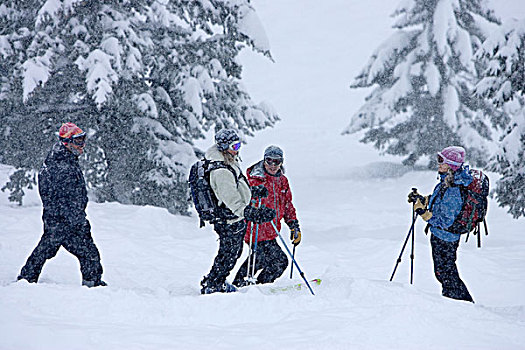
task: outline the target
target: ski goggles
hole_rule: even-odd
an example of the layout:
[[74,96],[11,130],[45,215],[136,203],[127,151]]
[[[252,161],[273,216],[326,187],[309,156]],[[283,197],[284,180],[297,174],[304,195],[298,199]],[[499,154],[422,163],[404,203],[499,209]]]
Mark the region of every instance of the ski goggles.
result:
[[444,158],[441,154],[438,154],[437,157],[438,164],[442,164],[444,163],[449,165],[460,166],[464,163],[453,161],[449,159]]
[[234,142],[229,145],[229,149],[233,151],[238,151],[241,147],[241,142],[239,141],[235,141],[237,142]]
[[74,135],[67,139],[64,139],[65,142],[71,143],[77,146],[84,146],[86,141],[86,133],[84,132],[76,135]]
[[282,164],[282,159],[266,158],[265,157],[265,161],[268,165],[273,166],[278,166]]

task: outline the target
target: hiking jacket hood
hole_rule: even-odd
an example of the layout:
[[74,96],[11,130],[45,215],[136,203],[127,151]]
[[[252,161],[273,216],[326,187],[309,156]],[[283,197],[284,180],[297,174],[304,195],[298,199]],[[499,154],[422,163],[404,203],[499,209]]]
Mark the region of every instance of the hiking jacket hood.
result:
[[[223,204],[235,214],[238,218],[232,220],[228,220],[228,224],[244,219],[244,209],[250,203],[251,195],[251,190],[243,175],[236,156],[234,161],[228,164],[235,170],[237,179],[230,170],[223,168],[215,169],[210,172],[210,185],[214,193],[218,200],[219,205]],[[224,156],[218,149],[215,144],[206,151],[205,158],[211,161],[216,161],[227,162]]]
[[86,186],[83,174],[78,161],[78,157],[71,152],[59,141],[53,147],[47,156],[40,170],[38,177],[38,186],[39,192],[43,205],[43,219],[61,223],[74,227],[84,226],[86,220],[85,210],[88,202]]
[[445,187],[445,182],[446,174],[440,174],[440,183],[437,184],[429,200],[429,209],[432,213],[432,218],[427,222],[431,225],[430,230],[433,235],[445,241],[456,241],[460,239],[460,234],[453,233],[446,230],[453,224],[463,205],[463,200],[461,195],[460,186],[468,186],[473,180],[469,170],[469,166],[464,166],[454,173],[454,186],[450,187]]
[[[292,194],[287,177],[283,174],[281,170],[274,176],[267,173],[264,168],[264,161],[260,161],[250,167],[247,171],[247,176],[250,186],[264,185],[267,189],[269,194],[266,198],[262,198],[262,204],[269,208],[276,210],[276,216],[273,222],[279,231],[281,230],[281,221],[284,217],[286,224],[292,220],[297,220],[296,210],[292,202]],[[268,222],[259,225],[257,237],[257,241],[265,241],[275,239],[277,235],[272,225]],[[250,235],[250,231],[252,231],[253,239],[255,241],[256,232],[255,225],[253,231],[251,222],[248,222],[247,232],[245,236],[245,241],[249,243]]]

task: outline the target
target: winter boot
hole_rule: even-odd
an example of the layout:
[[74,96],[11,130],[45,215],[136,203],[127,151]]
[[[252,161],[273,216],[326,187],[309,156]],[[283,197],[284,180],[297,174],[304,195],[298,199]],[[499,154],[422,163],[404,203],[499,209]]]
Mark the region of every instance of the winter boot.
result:
[[237,292],[237,288],[233,285],[227,282],[225,282],[222,286],[223,292],[226,293]]
[[102,286],[107,286],[107,283],[102,280],[94,281],[82,280],[82,284],[83,286],[87,286],[89,288],[97,287]]
[[201,290],[201,294],[211,294],[219,292],[220,293],[227,293],[236,292],[237,288],[233,285],[227,282],[225,282],[221,285],[217,285],[211,284],[210,285],[206,279],[201,282],[202,287]]
[[17,277],[17,281],[24,280],[25,280],[30,283],[37,283],[38,279],[38,277],[34,278],[25,277],[25,276],[20,275]]
[[233,285],[238,288],[242,288],[246,286],[251,285],[252,284],[248,281],[244,279],[240,280],[235,280],[233,281]]
[[219,286],[211,281],[206,277],[204,277],[200,284],[202,288],[201,289],[201,294],[210,294],[221,291],[220,290],[220,286]]

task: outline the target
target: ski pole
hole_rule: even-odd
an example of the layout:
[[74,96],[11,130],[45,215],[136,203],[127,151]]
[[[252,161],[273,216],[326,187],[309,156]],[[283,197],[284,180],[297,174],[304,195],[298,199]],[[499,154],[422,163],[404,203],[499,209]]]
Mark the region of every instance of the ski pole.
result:
[[[413,284],[413,279],[414,263],[415,251],[414,253],[415,246],[415,242],[414,227],[412,227],[412,231],[411,248],[411,256],[410,254],[411,262],[411,267],[410,284]],[[414,223],[415,221],[415,213],[413,209],[412,214],[412,219]],[[414,210],[414,206],[413,204],[413,208]]]
[[304,275],[304,274],[300,268],[285,242],[277,228],[273,222],[274,221],[270,221],[270,222],[274,229],[276,233],[280,239],[289,255],[292,259],[293,265],[294,263],[296,267],[304,281],[308,287],[312,295],[315,295],[310,285]]
[[246,278],[249,279],[251,278],[250,271],[251,273],[251,256],[252,252],[253,236],[253,223],[250,223],[250,232],[249,247],[248,254],[247,273]]
[[[253,236],[253,222],[251,222],[250,225],[250,234],[249,245],[248,258],[247,271],[247,275],[246,277],[248,280],[252,278],[251,271],[251,260],[252,256]],[[251,202],[254,204],[256,203],[255,200],[254,201],[253,198]]]
[[[293,275],[293,266],[294,266],[292,262],[291,266],[290,279],[292,279]],[[296,247],[294,244],[292,258],[295,258],[295,251]]]
[[413,233],[414,229],[414,225],[417,219],[417,214],[413,215],[413,219],[412,224],[408,232],[408,234],[405,240],[398,258],[394,269],[390,279],[391,282],[393,279],[398,266],[401,261],[401,258],[403,254],[405,248],[408,241],[408,240]]
[[[257,252],[258,238],[259,226],[260,226],[257,222],[256,226],[255,243],[254,241],[253,257],[252,266],[251,279],[250,283],[254,283],[255,269],[255,265]],[[259,198],[258,204],[257,208],[261,207],[262,198]]]

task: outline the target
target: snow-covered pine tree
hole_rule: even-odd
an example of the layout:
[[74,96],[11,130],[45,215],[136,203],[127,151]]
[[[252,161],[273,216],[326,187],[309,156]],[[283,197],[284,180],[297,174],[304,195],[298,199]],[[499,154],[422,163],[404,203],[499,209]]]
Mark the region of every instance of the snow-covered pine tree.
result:
[[483,0],[403,0],[394,13],[396,32],[378,47],[363,70],[350,87],[354,88],[375,87],[364,104],[353,117],[343,134],[349,134],[365,129],[363,142],[374,143],[375,147],[386,153],[407,156],[403,163],[413,165],[421,156],[430,155],[429,167],[435,166],[435,152],[449,145],[461,145],[467,149],[469,160],[482,165],[491,147],[490,142],[493,138],[493,125],[499,118],[490,104],[472,94],[473,86],[477,81],[479,62],[473,59],[473,54],[481,44],[489,27],[498,23],[496,19]]
[[[56,115],[68,114],[73,120],[80,111],[69,98],[70,89],[75,80],[68,76],[68,60],[58,60],[52,65],[53,57],[63,48],[53,35],[53,23],[50,16],[46,16],[46,9],[31,2],[4,1],[0,6],[0,77],[2,83],[0,89],[0,109],[2,110],[0,128],[0,162],[14,166],[17,170],[13,173],[10,180],[2,189],[11,190],[10,199],[21,204],[25,187],[31,187],[35,182],[35,173],[56,137]],[[56,79],[48,80],[54,68]],[[76,80],[77,84],[82,81],[80,77]]]
[[500,147],[490,163],[491,169],[503,175],[498,181],[495,190],[496,197],[500,206],[509,208],[509,213],[515,217],[525,216],[525,19],[521,20],[512,20],[505,23],[497,30],[493,31],[476,54],[479,58],[488,60],[488,68],[482,73],[483,77],[476,87],[476,93],[491,100],[497,106],[502,108],[506,117],[506,132],[502,137]]
[[[7,68],[1,70],[2,87],[0,97],[0,104],[12,108],[2,118],[0,160],[32,175],[40,164],[51,143],[56,139],[56,131],[63,121],[73,121],[88,131],[89,139],[85,165],[88,185],[99,201],[119,201],[124,203],[147,204],[165,207],[176,213],[187,213],[187,167],[201,152],[192,145],[194,140],[202,137],[211,128],[234,127],[247,134],[274,124],[279,118],[267,105],[255,105],[240,84],[241,67],[235,58],[243,47],[249,47],[270,56],[265,35],[249,0],[225,1],[200,0],[196,1],[120,0],[107,1],[85,0],[58,1],[54,0],[27,2],[22,8],[15,0],[9,0],[0,5],[0,23],[8,23],[0,28],[0,53]],[[25,131],[33,135],[29,141],[14,144],[13,129],[22,121],[28,122]],[[18,147],[31,156],[22,164],[16,163],[20,158],[12,151]],[[10,189],[20,188],[19,176],[11,178]]]

